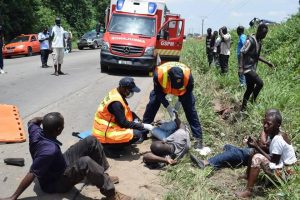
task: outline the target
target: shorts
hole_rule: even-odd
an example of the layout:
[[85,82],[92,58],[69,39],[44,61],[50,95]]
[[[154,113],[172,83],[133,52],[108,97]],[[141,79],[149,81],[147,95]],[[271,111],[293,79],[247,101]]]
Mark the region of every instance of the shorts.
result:
[[293,167],[291,166],[285,166],[282,168],[274,169],[270,169],[269,163],[271,162],[266,158],[266,157],[261,154],[258,153],[254,155],[252,159],[251,167],[255,168],[259,168],[263,170],[270,178],[276,181],[279,178],[284,181],[286,181],[295,173]]
[[64,53],[64,48],[53,48],[52,57],[53,57],[53,61],[54,65],[61,64],[63,63]]

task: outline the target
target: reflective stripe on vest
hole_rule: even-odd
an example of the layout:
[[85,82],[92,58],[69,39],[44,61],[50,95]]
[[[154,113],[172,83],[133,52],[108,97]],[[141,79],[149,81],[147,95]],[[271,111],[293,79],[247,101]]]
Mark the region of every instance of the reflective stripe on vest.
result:
[[123,107],[125,112],[125,116],[126,120],[130,121],[134,120],[133,119],[132,113],[128,106],[125,102],[122,97],[117,90],[118,89],[112,89],[114,90],[110,91],[100,104],[95,115],[93,129],[93,135],[102,143],[125,143],[130,141],[133,137],[133,130],[131,129],[122,128],[116,123],[115,118],[108,110],[108,106],[113,102],[117,101],[121,103]]
[[[185,65],[179,62],[167,62],[157,67],[158,80],[165,94],[172,94],[176,96],[180,96],[184,94],[185,94],[187,85],[188,85],[190,74],[190,69]],[[171,83],[168,77],[168,72],[172,67],[176,67],[174,66],[179,67],[183,70],[184,77],[184,81],[183,85],[184,86],[179,89],[174,89],[171,87]]]

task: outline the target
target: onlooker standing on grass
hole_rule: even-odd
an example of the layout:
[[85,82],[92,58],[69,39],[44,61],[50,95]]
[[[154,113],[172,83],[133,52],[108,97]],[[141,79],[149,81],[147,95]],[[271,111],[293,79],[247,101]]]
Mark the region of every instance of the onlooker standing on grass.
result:
[[[246,38],[246,35],[244,33],[244,27],[242,26],[238,26],[237,29],[237,33],[239,38],[238,39],[237,53],[238,63],[238,68],[240,65],[240,51],[244,44],[245,44],[247,36]],[[238,72],[239,79],[240,85],[241,87],[245,86],[245,78],[243,73],[239,71]]]
[[230,52],[231,35],[228,33],[227,28],[225,25],[224,27],[223,27],[219,29],[219,33],[221,38],[220,49],[220,59],[221,74],[229,73],[228,72],[228,64],[229,60]]
[[4,40],[3,39],[3,30],[1,24],[0,26],[0,74],[4,74],[5,73],[3,69],[4,65],[3,61],[2,50]]
[[210,28],[207,29],[206,44],[206,52],[209,65],[210,66],[213,60],[213,50],[212,39],[213,41],[212,29]]
[[61,70],[61,66],[63,62],[64,54],[65,41],[64,36],[64,30],[62,26],[61,28],[61,19],[58,17],[56,17],[55,22],[56,25],[52,28],[51,34],[50,38],[51,37],[52,44],[51,46],[53,50],[53,59],[55,72],[52,74],[57,76],[60,75],[64,75],[64,74]]
[[214,40],[213,55],[214,63],[217,68],[221,67],[220,66],[219,58],[220,52],[220,47],[221,39],[219,35],[218,31],[214,31],[213,35],[215,42]]
[[46,26],[43,31],[38,34],[38,39],[40,43],[41,55],[42,68],[51,67],[47,65],[48,58],[50,50],[49,41],[49,36],[48,29]]
[[247,103],[252,93],[253,102],[255,102],[258,95],[263,86],[263,82],[256,72],[256,68],[258,61],[261,61],[266,64],[270,67],[275,67],[272,63],[267,61],[261,57],[260,56],[261,49],[262,45],[262,41],[266,36],[268,32],[268,26],[265,24],[260,24],[257,29],[256,35],[249,36],[246,41],[245,45],[242,47],[241,52],[239,71],[239,72],[243,72],[245,76],[247,87],[246,91],[245,91],[242,104],[241,111],[243,111],[246,109]]

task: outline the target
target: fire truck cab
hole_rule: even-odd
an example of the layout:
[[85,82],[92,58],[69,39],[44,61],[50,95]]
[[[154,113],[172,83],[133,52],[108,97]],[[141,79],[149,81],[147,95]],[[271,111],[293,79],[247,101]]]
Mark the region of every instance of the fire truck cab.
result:
[[106,11],[105,25],[106,29],[103,38],[103,42],[100,55],[101,72],[105,72],[112,68],[116,68],[149,71],[153,70],[160,61],[178,61],[180,57],[180,52],[182,48],[184,36],[184,19],[180,18],[180,15],[170,13],[164,0],[111,0],[110,6]]

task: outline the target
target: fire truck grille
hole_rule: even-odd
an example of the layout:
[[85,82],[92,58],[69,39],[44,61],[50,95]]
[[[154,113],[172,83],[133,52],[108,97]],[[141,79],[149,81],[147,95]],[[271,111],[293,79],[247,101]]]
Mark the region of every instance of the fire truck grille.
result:
[[112,47],[112,52],[115,53],[121,54],[124,55],[141,55],[143,51],[143,48],[142,47],[130,46],[120,45],[116,44],[112,44],[111,49]]

